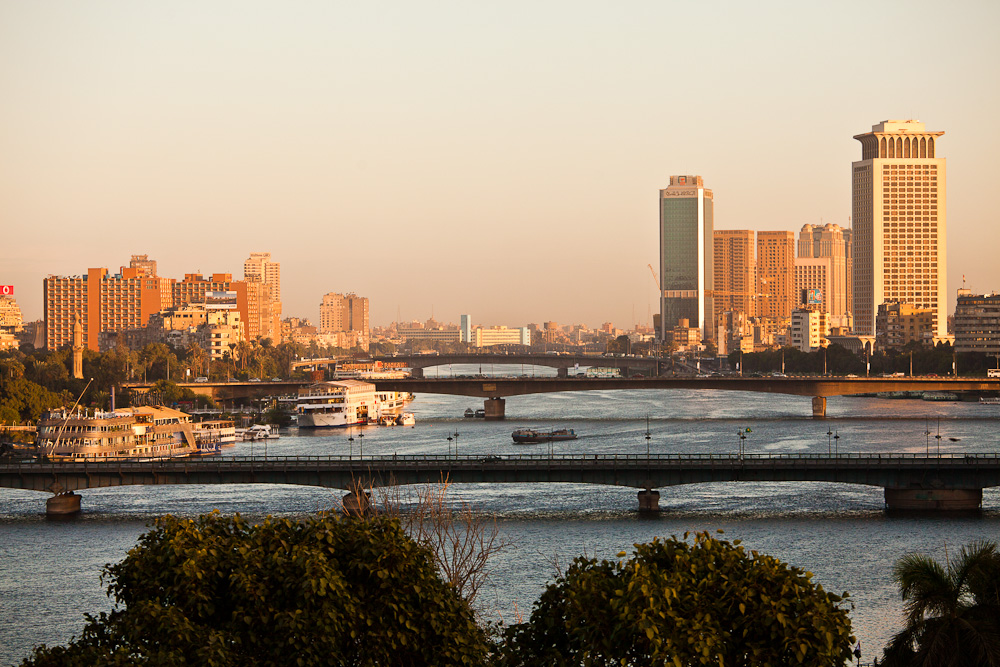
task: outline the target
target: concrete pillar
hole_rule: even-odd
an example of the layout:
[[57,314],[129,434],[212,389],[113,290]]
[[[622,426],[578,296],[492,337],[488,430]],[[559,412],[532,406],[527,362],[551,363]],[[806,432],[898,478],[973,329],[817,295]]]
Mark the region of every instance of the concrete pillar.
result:
[[52,516],[62,516],[76,514],[81,510],[81,497],[70,490],[70,492],[57,494],[49,498],[46,502],[46,514]]
[[411,368],[411,372],[410,375],[412,378],[416,378],[420,379],[424,378],[424,368],[419,368],[413,367],[415,368]]
[[818,396],[812,398],[812,411],[814,419],[824,419],[826,416],[826,407],[827,401],[826,397]]
[[656,490],[646,489],[638,492],[639,510],[643,512],[654,512],[659,511],[659,504],[660,493]]
[[972,511],[981,509],[982,499],[982,489],[930,489],[910,488],[902,489],[884,488],[886,508],[890,510],[929,511]]
[[489,398],[484,401],[485,417],[486,420],[503,420],[505,417],[505,399],[501,398]]
[[562,378],[568,378],[569,374],[569,369],[567,368],[558,368],[557,371],[557,377]]

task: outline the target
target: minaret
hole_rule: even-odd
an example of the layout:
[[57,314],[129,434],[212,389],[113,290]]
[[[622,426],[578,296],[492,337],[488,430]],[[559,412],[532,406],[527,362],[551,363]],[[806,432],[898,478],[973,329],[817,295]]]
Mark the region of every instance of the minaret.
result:
[[83,332],[81,320],[78,313],[75,319],[73,330],[73,377],[79,379],[83,379],[82,364],[83,340]]

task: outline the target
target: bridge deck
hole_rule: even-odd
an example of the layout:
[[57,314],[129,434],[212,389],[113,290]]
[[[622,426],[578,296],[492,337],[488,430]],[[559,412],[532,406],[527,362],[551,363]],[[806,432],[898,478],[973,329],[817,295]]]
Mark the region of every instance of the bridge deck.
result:
[[887,488],[978,489],[1000,485],[1000,454],[944,454],[936,457],[916,454],[795,454],[609,455],[413,456],[371,457],[278,457],[184,458],[161,460],[126,460],[0,463],[0,486],[53,492],[122,485],[262,483],[304,485],[346,489],[358,486],[433,483],[446,478],[455,483],[534,483],[555,482],[615,485],[649,489],[692,483],[743,481],[771,482],[815,481],[869,485]]

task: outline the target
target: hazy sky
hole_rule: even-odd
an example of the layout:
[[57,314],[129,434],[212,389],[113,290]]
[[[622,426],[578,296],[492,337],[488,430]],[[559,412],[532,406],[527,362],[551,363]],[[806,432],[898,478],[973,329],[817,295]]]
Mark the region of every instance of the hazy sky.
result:
[[242,273],[242,261],[253,251],[268,251],[281,263],[284,314],[316,320],[323,293],[352,291],[370,298],[372,324],[412,318],[455,321],[467,311],[477,323],[517,325],[546,320],[585,324],[647,322],[656,308],[656,288],[646,264],[658,262],[657,196],[672,174],[700,174],[715,194],[716,228],[798,229],[805,223],[849,221],[851,163],[862,155],[854,136],[885,119],[920,118],[931,131],[945,131],[938,154],[948,159],[948,291],[953,294],[963,274],[976,292],[1000,290],[1000,228],[995,200],[1000,178],[999,2],[773,2],[501,2],[189,2],[0,0],[0,284],[13,284],[26,320],[42,316],[42,280],[47,274],[74,275],[101,266],[117,270],[134,253],[150,254],[164,276],[180,278],[188,271]]

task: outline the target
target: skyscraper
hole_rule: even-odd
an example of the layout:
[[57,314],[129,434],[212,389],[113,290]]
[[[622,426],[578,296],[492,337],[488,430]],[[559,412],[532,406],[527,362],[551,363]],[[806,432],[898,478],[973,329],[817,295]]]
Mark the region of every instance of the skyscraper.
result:
[[[827,224],[823,226],[806,224],[801,229],[798,241],[797,282],[797,290],[803,289],[798,276],[810,273],[799,271],[798,267],[810,267],[827,266],[826,271],[824,292],[821,296],[825,310],[834,318],[844,318],[851,307],[847,300],[848,288],[847,264],[848,242],[844,235],[845,230],[834,224]],[[830,263],[805,261],[812,259],[829,259]],[[810,284],[808,288],[817,288],[816,284]]]
[[944,132],[927,132],[922,122],[915,120],[888,120],[873,126],[871,132],[854,136],[862,145],[862,159],[853,163],[852,184],[852,209],[854,238],[853,291],[855,330],[862,335],[874,335],[878,306],[888,300],[934,310],[934,329],[936,337],[947,334],[946,256],[946,160],[936,156],[937,140]]
[[244,262],[244,280],[249,283],[262,283],[265,287],[261,292],[260,299],[259,322],[256,326],[262,337],[271,338],[274,343],[280,342],[281,331],[280,326],[282,308],[280,286],[280,263],[271,261],[271,256],[269,252],[251,253],[250,257]]
[[680,319],[686,319],[694,326],[701,327],[703,338],[714,339],[713,274],[714,270],[713,253],[713,192],[704,188],[702,176],[670,176],[670,186],[660,191],[660,238],[661,340],[664,332],[678,326]]
[[757,231],[757,275],[758,281],[757,316],[778,319],[789,319],[795,303],[795,244],[794,233],[790,231]]
[[754,301],[756,290],[756,277],[754,235],[753,230],[714,230],[714,306],[715,310],[714,321],[717,325],[720,314],[727,311],[741,312],[748,317],[754,316]]

